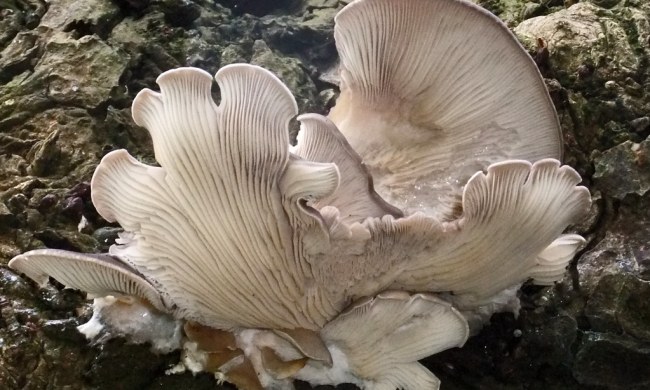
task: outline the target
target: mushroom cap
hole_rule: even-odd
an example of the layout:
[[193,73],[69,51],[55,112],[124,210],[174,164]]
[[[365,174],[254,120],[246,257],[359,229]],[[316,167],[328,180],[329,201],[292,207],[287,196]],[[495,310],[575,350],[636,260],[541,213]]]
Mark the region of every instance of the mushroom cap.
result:
[[335,207],[340,215],[343,223],[350,224],[354,222],[360,222],[368,218],[389,215],[396,217],[402,217],[403,213],[380,197],[374,190],[373,179],[361,158],[349,144],[333,122],[319,114],[302,114],[297,119],[301,122],[301,127],[297,137],[297,144],[293,152],[306,160],[324,163],[330,162],[336,164],[340,175],[340,182],[337,191],[314,202],[313,206],[319,209],[326,206]]
[[321,333],[332,351],[336,351],[340,358],[330,370],[319,370],[313,366],[309,366],[299,372],[297,377],[313,384],[351,382],[359,384],[364,388],[399,389],[413,390],[438,388],[439,380],[419,363],[418,360],[449,348],[463,346],[468,336],[468,327],[464,317],[449,304],[429,294],[411,294],[401,291],[385,291],[374,297],[367,297],[354,303],[336,318],[325,326]]
[[336,15],[335,38],[341,61],[341,93],[329,116],[370,169],[378,193],[390,203],[409,213],[420,211],[442,220],[456,217],[455,207],[462,193],[462,185],[475,173],[499,161],[519,159],[533,162],[545,158],[561,159],[562,153],[561,127],[544,82],[533,60],[501,20],[482,8],[466,0],[355,0]]
[[86,254],[54,249],[40,249],[30,251],[15,257],[8,263],[10,267],[24,274],[39,284],[44,285],[50,276],[69,288],[79,289],[88,293],[92,296],[102,297],[107,295],[122,296],[134,296],[145,300],[162,312],[169,312],[169,307],[164,304],[159,293],[147,279],[133,268],[114,257],[106,254]]
[[[397,219],[390,217],[368,219],[357,226],[358,231],[366,231],[369,237],[363,240],[363,251],[357,252],[346,244],[354,239],[350,236],[332,240],[331,251],[314,263],[313,270],[317,283],[326,286],[331,297],[338,293],[348,297],[357,298],[388,289],[448,293],[453,293],[457,304],[465,310],[488,303],[491,297],[503,290],[532,278],[547,283],[561,279],[568,263],[582,241],[578,236],[562,237],[561,233],[567,226],[584,218],[589,210],[591,202],[589,191],[578,184],[581,180],[576,171],[552,159],[544,159],[534,163],[518,160],[510,160],[488,166],[487,173],[478,172],[465,184],[462,200],[462,214],[452,221],[444,222],[420,213]],[[343,268],[347,272],[331,272]]]
[[[140,92],[133,103],[133,116],[136,123],[147,128],[152,136],[156,159],[161,167],[152,167],[140,163],[123,150],[106,154],[96,171],[91,182],[93,201],[99,213],[109,221],[117,221],[132,235],[130,241],[111,247],[110,252],[150,278],[162,295],[177,308],[180,316],[207,325],[224,329],[239,327],[296,329],[316,329],[340,310],[303,281],[310,278],[310,268],[305,259],[307,250],[322,250],[327,244],[327,232],[317,211],[307,205],[307,200],[328,196],[338,188],[339,176],[335,164],[305,161],[289,154],[288,122],[296,113],[296,103],[287,88],[269,71],[247,64],[225,66],[214,76],[220,88],[221,101],[218,107],[211,98],[212,79],[206,72],[192,68],[181,68],[165,72],[157,79],[161,93],[146,89]],[[306,250],[303,241],[315,243]]]

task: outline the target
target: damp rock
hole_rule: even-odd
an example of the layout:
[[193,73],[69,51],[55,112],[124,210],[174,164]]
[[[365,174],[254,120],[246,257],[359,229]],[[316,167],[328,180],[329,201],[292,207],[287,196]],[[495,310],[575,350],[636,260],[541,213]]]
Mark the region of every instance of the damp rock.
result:
[[90,385],[94,388],[105,389],[112,389],[117,387],[131,389],[146,388],[150,378],[158,372],[162,372],[169,367],[173,361],[173,357],[157,355],[151,352],[149,346],[129,344],[121,339],[113,339],[104,344],[98,346],[96,356],[89,368]]
[[[567,141],[588,151],[607,149],[629,140],[639,143],[649,134],[644,130],[639,131],[639,124],[633,121],[647,115],[649,105],[644,95],[643,80],[648,77],[647,59],[650,54],[648,39],[650,32],[650,10],[647,4],[634,2],[625,7],[605,9],[588,2],[579,2],[567,8],[523,21],[513,30],[532,54],[536,51],[539,39],[545,41],[549,54],[548,61],[541,70],[545,77],[557,79],[560,85],[566,89],[567,98],[562,105],[557,105]],[[580,157],[580,164],[588,164],[587,157]]]
[[640,133],[644,132],[650,128],[650,117],[646,116],[644,116],[631,120],[630,124],[635,131]]
[[40,213],[45,213],[53,208],[58,202],[57,196],[51,193],[48,193],[43,196],[38,203],[36,207]]
[[262,26],[261,37],[272,48],[288,55],[298,56],[306,61],[319,67],[326,67],[336,61],[338,56],[335,47],[333,36],[334,24],[332,20],[342,5],[331,3],[316,7],[308,3],[301,14],[281,17],[266,17],[259,20]]
[[76,39],[86,35],[96,34],[103,37],[110,31],[111,26],[115,24],[119,17],[119,9],[115,3],[111,1],[95,0],[90,0],[79,2],[72,0],[59,0],[49,4],[48,10],[43,16],[41,20],[41,26],[47,27],[55,30],[59,30],[71,33]]
[[102,252],[107,252],[108,248],[113,244],[118,237],[119,233],[120,233],[124,230],[118,227],[102,227],[94,231],[92,235],[99,244]]
[[243,0],[218,0],[219,3],[228,8],[236,15],[249,14],[257,16],[263,16],[278,10],[289,8],[298,5],[300,0],[289,0],[267,1]]
[[86,234],[81,233],[76,230],[76,225],[73,229],[67,230],[59,230],[48,227],[40,231],[34,233],[34,237],[38,239],[45,246],[51,248],[63,249],[91,253],[96,252],[97,243],[93,237]]
[[650,385],[650,370],[646,369],[650,366],[650,344],[643,344],[628,336],[621,336],[609,333],[586,332],[576,354],[576,360],[573,367],[574,376],[581,385],[610,389],[631,389],[636,390],[647,389]]
[[598,6],[605,8],[611,8],[619,4],[622,0],[589,0],[593,3]]
[[636,194],[642,196],[646,194],[650,188],[650,140],[646,140],[640,143],[636,143],[628,141],[616,146],[601,153],[597,152],[594,158],[596,171],[595,170],[594,177],[598,186],[606,191],[615,198],[622,199],[629,194]]
[[[3,96],[5,104],[0,105],[0,117],[10,119],[14,122],[27,119],[23,110],[33,110],[37,112],[50,107],[55,103],[69,104],[88,109],[94,109],[109,99],[112,89],[119,84],[119,80],[125,69],[129,58],[104,42],[95,35],[88,35],[76,39],[63,32],[43,28],[38,40],[40,58],[36,61],[32,70],[13,77],[9,83],[0,86],[0,96]],[[13,105],[6,105],[7,101],[13,101]]]
[[650,205],[650,200],[647,196],[629,203],[623,204],[619,207],[616,217],[609,223],[607,229],[594,245],[583,254],[578,261],[577,268],[580,275],[580,286],[582,291],[587,294],[591,294],[601,278],[607,275],[623,275],[628,274],[646,280],[650,280],[650,249],[647,238],[650,237],[650,218],[648,209]]
[[15,225],[17,220],[16,217],[7,206],[4,202],[0,202],[0,230],[7,230],[11,228],[11,227]]
[[588,2],[581,2],[548,15],[535,17],[521,22],[514,30],[518,37],[524,41],[531,49],[535,46],[538,38],[542,38],[548,45],[551,65],[557,69],[562,80],[574,75],[581,65],[588,63],[593,64],[598,72],[609,75],[632,74],[639,70],[640,63],[630,43],[631,38],[626,30],[612,14],[608,14],[606,10]]
[[91,109],[95,108],[108,99],[113,88],[119,84],[119,79],[125,68],[127,59],[94,35],[86,35],[77,40],[63,35],[56,35],[45,45],[45,54],[40,60],[33,77],[41,77],[45,79],[49,98],[58,101],[73,103]]
[[23,193],[18,193],[13,195],[8,199],[6,203],[10,210],[14,213],[19,213],[23,211],[27,205],[29,200]]
[[163,6],[163,11],[167,21],[171,26],[188,28],[201,14],[200,7],[194,2],[186,0],[166,0],[162,2]]
[[244,47],[240,45],[231,44],[224,48],[221,55],[222,64],[225,65],[244,62],[248,62],[250,58],[251,53]]
[[14,155],[10,154],[8,155],[0,155],[0,165],[3,169],[0,173],[0,179],[10,179],[27,175],[27,169],[28,165],[24,158],[18,155]]
[[28,167],[28,171],[31,175],[38,176],[44,176],[48,174],[53,162],[59,158],[60,150],[57,145],[60,132],[55,129],[45,139],[37,142],[28,154],[28,159],[32,160]]
[[84,336],[76,329],[82,322],[76,318],[69,318],[65,319],[48,320],[43,323],[42,328],[44,333],[50,337],[75,343],[81,343],[85,342]]
[[77,196],[71,196],[64,199],[62,203],[62,213],[68,217],[73,219],[77,219],[81,218],[84,208],[84,203],[81,197]]
[[[18,33],[16,36],[0,54],[0,81],[6,82],[10,80],[15,76],[31,68],[33,62],[37,57],[39,48],[38,41],[38,34],[32,31],[24,31]],[[9,104],[6,100],[4,103]]]
[[650,281],[645,281],[628,274],[609,274],[600,279],[589,299],[586,306],[585,313],[594,331],[615,333],[622,332],[642,340],[650,340]]
[[90,200],[91,190],[90,183],[86,181],[75,184],[66,194],[66,197],[78,197],[84,200]]
[[36,210],[32,209],[27,209],[24,214],[24,224],[31,230],[39,230],[43,228],[46,223],[45,217],[41,213]]

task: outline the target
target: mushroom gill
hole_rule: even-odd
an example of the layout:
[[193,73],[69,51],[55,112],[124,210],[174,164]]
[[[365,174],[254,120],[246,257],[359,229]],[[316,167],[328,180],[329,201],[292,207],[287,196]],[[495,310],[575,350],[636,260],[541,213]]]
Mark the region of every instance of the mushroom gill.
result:
[[335,37],[340,59],[340,95],[329,116],[370,169],[378,193],[389,202],[409,213],[421,211],[440,219],[453,215],[454,202],[461,194],[463,185],[475,172],[486,169],[490,164],[510,159],[520,159],[533,162],[543,158],[561,159],[562,153],[561,127],[543,80],[534,62],[515,37],[499,19],[479,6],[464,0],[358,0],[352,2],[335,17]]

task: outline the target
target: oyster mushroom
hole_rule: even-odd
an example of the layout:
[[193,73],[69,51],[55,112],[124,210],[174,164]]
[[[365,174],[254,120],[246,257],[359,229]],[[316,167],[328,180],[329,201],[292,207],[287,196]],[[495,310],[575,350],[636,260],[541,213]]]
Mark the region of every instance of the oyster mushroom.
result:
[[545,158],[561,159],[562,153],[561,127],[543,80],[534,62],[515,37],[499,19],[479,6],[464,0],[358,0],[351,3],[336,16],[335,37],[340,59],[341,93],[329,116],[370,169],[378,193],[390,203],[409,213],[420,211],[444,220],[454,218],[454,207],[467,180],[477,171],[484,170],[491,164],[510,159],[520,159],[533,162]]
[[[340,95],[329,116],[356,152],[372,175],[377,193],[384,199],[408,215],[420,212],[451,226],[458,221],[468,222],[467,206],[472,208],[468,180],[482,170],[500,176],[499,180],[522,180],[527,174],[517,160],[532,162],[548,159],[561,160],[563,146],[559,121],[543,80],[534,61],[502,22],[483,8],[464,0],[358,0],[352,2],[336,16],[335,37],[340,59]],[[567,264],[584,242],[579,235],[561,236],[547,248],[526,248],[539,253],[537,260],[511,262],[505,259],[500,264],[516,264],[511,273],[505,272],[499,277],[511,277],[522,272],[543,285],[561,279]],[[485,320],[495,310],[519,306],[512,287],[497,291],[489,289],[493,298],[486,298],[487,290],[480,294],[470,293],[461,298],[451,297],[454,302],[473,311],[494,307],[483,315]],[[583,195],[577,196],[574,211],[577,219],[590,206],[587,191]],[[569,168],[562,168],[566,179],[579,183],[580,177]],[[524,280],[516,277],[498,287],[515,285]],[[491,236],[513,248],[517,242]],[[415,288],[411,280],[392,287]],[[497,275],[474,270],[469,272],[491,278]],[[425,279],[431,274],[416,266],[414,273],[422,271]],[[534,261],[536,270],[526,271],[518,267],[530,267]],[[511,196],[504,187],[502,196]],[[479,241],[469,248],[480,248]],[[501,212],[501,219],[511,217]],[[534,277],[542,272],[546,277]],[[529,174],[539,168],[533,166]]]
[[[215,77],[222,96],[219,106],[211,98],[211,75],[195,68],[182,68],[164,72],[157,80],[161,91],[142,90],[133,102],[133,120],[150,131],[159,168],[142,164],[122,149],[105,155],[92,178],[92,199],[100,215],[126,229],[106,255],[85,255],[50,249],[28,252],[11,260],[10,266],[42,282],[47,274],[67,285],[100,297],[108,295],[136,297],[132,304],[157,312],[156,318],[184,329],[184,365],[193,371],[208,370],[244,389],[292,388],[291,379],[303,379],[314,384],[351,382],[367,389],[436,389],[439,381],[416,360],[464,343],[477,315],[503,308],[494,300],[530,278],[547,285],[562,277],[566,265],[582,241],[580,236],[560,234],[566,227],[584,216],[591,200],[576,171],[558,162],[561,152],[559,126],[543,82],[526,53],[497,19],[471,3],[457,0],[362,0],[351,3],[337,17],[336,38],[342,61],[342,94],[329,118],[314,114],[300,116],[301,130],[296,147],[289,147],[288,121],[297,114],[296,103],[288,89],[268,70],[245,64],[224,66]],[[96,321],[114,324],[131,321],[124,317],[116,319],[103,301],[96,302]]]

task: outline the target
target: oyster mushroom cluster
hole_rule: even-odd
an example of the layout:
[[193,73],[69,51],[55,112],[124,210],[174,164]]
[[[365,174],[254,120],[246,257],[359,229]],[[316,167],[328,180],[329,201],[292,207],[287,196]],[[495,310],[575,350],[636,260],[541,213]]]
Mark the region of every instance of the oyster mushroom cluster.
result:
[[294,378],[317,384],[353,383],[364,389],[436,389],[440,381],[417,360],[459,345],[494,312],[519,308],[515,290],[526,280],[548,285],[562,278],[567,264],[584,241],[579,235],[561,233],[587,213],[591,197],[573,168],[561,165],[562,139],[557,116],[537,67],[507,28],[492,14],[465,0],[356,0],[336,16],[335,38],[340,57],[340,97],[328,117],[312,114],[298,116],[301,126],[297,146],[289,146],[288,124],[297,114],[296,102],[287,87],[269,71],[246,64],[227,65],[215,74],[222,101],[217,105],[211,97],[212,76],[196,68],[168,70],[157,79],[161,91],[142,90],[133,103],[133,120],[150,131],[159,167],[142,164],[123,149],[109,153],[102,159],[92,179],[92,200],[98,212],[108,221],[117,221],[125,230],[108,254],[84,254],[52,249],[32,250],[13,259],[9,266],[44,284],[50,277],[95,297],[93,319],[79,329],[91,338],[106,330],[151,343],[159,350],[184,349],[179,369],[211,372],[243,389],[291,389]]

